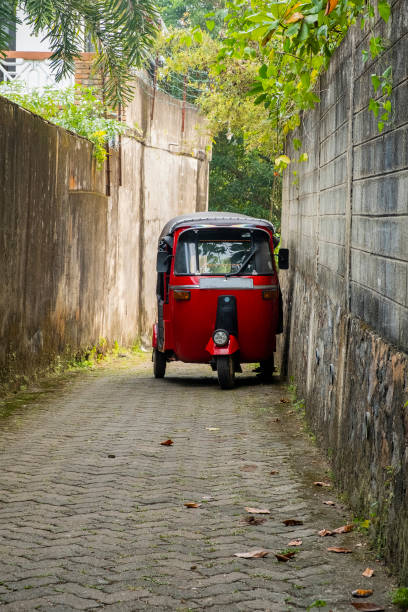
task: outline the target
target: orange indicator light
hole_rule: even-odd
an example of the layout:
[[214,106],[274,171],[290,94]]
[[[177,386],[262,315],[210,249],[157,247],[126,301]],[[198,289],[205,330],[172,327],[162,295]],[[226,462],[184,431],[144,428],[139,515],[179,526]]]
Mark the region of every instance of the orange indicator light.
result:
[[174,296],[175,300],[180,301],[186,301],[190,299],[190,293],[189,291],[181,290],[174,290]]

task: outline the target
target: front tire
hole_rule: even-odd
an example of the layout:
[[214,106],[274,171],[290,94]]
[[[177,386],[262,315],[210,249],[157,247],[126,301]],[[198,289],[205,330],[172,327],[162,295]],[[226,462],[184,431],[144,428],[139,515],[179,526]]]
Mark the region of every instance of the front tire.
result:
[[235,381],[235,371],[233,358],[230,356],[218,356],[217,359],[217,369],[218,381],[221,389],[230,389],[234,387]]
[[153,369],[155,378],[164,378],[166,370],[166,366],[167,362],[165,354],[160,351],[156,348],[153,348]]

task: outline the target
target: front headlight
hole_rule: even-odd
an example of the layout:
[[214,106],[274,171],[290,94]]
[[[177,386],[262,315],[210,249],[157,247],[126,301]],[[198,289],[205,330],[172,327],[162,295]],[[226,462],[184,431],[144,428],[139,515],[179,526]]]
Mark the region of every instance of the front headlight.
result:
[[227,345],[229,340],[229,334],[227,331],[223,330],[216,330],[213,335],[213,340],[216,345],[221,347]]

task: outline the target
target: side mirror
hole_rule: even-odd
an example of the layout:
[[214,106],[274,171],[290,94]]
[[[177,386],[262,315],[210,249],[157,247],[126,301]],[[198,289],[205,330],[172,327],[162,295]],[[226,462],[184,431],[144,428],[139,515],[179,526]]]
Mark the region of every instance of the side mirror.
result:
[[280,248],[278,255],[278,265],[280,270],[285,270],[289,268],[289,250],[285,248]]
[[171,259],[172,255],[169,253],[165,251],[158,251],[157,256],[157,264],[156,268],[158,273],[167,273],[170,271]]

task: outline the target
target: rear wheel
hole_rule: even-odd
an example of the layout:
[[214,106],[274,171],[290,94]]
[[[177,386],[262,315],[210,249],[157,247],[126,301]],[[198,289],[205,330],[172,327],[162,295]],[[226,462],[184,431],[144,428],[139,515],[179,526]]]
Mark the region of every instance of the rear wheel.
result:
[[260,376],[264,382],[271,382],[273,377],[274,369],[274,357],[273,355],[267,360],[261,361],[260,364]]
[[217,359],[217,370],[218,380],[219,384],[222,389],[230,389],[234,387],[235,381],[235,371],[233,358],[230,356],[218,356]]
[[165,376],[166,366],[167,362],[165,354],[160,351],[155,347],[153,350],[153,366],[154,374],[155,378],[162,378]]

